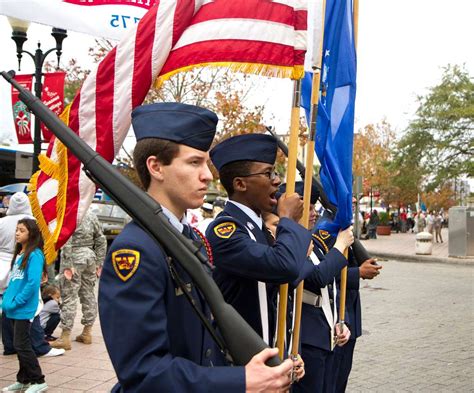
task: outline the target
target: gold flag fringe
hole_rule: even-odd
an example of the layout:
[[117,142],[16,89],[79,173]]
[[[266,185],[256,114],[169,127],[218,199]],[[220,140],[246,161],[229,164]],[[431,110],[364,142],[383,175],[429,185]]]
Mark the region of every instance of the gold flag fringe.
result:
[[179,73],[193,70],[197,68],[206,67],[220,67],[227,68],[231,71],[236,72],[259,75],[269,77],[300,79],[304,78],[304,67],[300,65],[292,67],[286,66],[280,66],[256,63],[223,62],[207,62],[205,63],[200,63],[179,68],[159,76],[155,82],[155,88],[160,88],[164,82],[168,80],[173,76]]
[[[31,178],[28,188],[30,192],[29,197],[33,214],[36,219],[44,241],[44,247],[43,249],[47,265],[53,263],[57,257],[56,244],[58,238],[62,227],[66,208],[66,201],[68,178],[68,165],[67,148],[56,138],[53,149],[55,150],[57,158],[57,163],[42,153],[39,157],[40,169]],[[58,182],[58,191],[56,203],[56,228],[52,234],[45,219],[39,203],[37,191],[38,178],[41,171]],[[68,125],[70,105],[63,112],[60,117]]]

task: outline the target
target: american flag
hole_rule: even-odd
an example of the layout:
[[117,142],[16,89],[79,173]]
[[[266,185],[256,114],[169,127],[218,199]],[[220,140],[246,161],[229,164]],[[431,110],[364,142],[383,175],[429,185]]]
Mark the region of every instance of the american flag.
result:
[[[194,67],[210,65],[230,67],[237,70],[273,76],[300,78],[303,74],[307,19],[306,0],[214,0],[163,0],[152,7],[133,30],[100,62],[97,69],[89,75],[70,106],[63,114],[63,118],[72,130],[111,163],[119,150],[129,130],[132,109],[141,104],[153,83],[159,76],[163,80],[178,72]],[[93,198],[96,188],[81,169],[83,165],[55,138],[50,144],[46,155],[40,157],[40,171],[33,176],[31,182],[31,200],[34,213],[41,228],[45,241],[45,255],[49,263],[55,259],[57,250],[67,241],[84,215]]]

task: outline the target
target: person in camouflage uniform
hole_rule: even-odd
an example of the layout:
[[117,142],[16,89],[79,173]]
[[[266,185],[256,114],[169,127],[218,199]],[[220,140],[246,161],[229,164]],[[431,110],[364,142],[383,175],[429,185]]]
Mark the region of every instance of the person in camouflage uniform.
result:
[[100,275],[106,253],[107,243],[98,219],[94,213],[88,211],[72,236],[63,247],[61,252],[60,285],[62,302],[61,307],[61,321],[62,333],[59,339],[51,343],[52,347],[58,348],[71,349],[70,335],[75,319],[78,297],[82,306],[82,316],[81,323],[84,327],[82,333],[76,337],[76,341],[88,344],[92,343],[91,330],[97,315],[97,303],[94,290],[97,279]]

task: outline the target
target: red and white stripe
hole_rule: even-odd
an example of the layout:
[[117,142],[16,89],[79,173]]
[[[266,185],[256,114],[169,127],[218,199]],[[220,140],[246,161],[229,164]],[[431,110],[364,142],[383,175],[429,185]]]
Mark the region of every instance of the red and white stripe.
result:
[[[111,163],[118,152],[130,127],[132,109],[142,103],[152,84],[158,76],[180,68],[201,63],[224,62],[253,63],[290,67],[303,64],[306,38],[306,2],[301,0],[242,0],[238,1],[216,0],[162,0],[148,11],[134,30],[123,39],[103,60],[95,71],[90,74],[72,103],[69,116],[69,126],[96,151]],[[91,202],[95,192],[95,186],[81,170],[82,164],[68,151],[68,171],[65,215],[60,229],[57,220],[57,197],[60,186],[57,180],[41,171],[37,184],[37,198],[56,249],[60,248],[72,234]],[[48,157],[54,162],[59,162],[55,145],[48,149]]]

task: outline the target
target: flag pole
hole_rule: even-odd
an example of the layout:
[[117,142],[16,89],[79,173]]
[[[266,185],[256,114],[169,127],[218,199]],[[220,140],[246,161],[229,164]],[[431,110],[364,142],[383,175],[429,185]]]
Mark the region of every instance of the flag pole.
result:
[[[291,121],[288,158],[286,188],[286,194],[291,196],[295,191],[296,166],[297,158],[298,138],[299,130],[300,107],[301,89],[301,80],[294,80],[293,100],[291,114]],[[279,296],[278,318],[277,333],[277,346],[279,350],[279,355],[281,359],[283,359],[285,342],[287,309],[288,291],[288,284],[280,285]]]
[[[322,32],[320,40],[320,46],[317,53],[316,60],[312,66],[313,70],[313,74],[311,96],[311,102],[309,138],[307,144],[306,164],[304,182],[303,210],[302,225],[311,230],[309,223],[311,194],[312,193],[313,166],[315,151],[315,145],[316,127],[318,108],[321,74],[322,56],[324,37],[325,16],[326,2],[327,1],[323,0],[322,7]],[[303,279],[299,284],[296,291],[295,308],[295,318],[293,330],[293,336],[291,354],[295,357],[299,352],[299,346],[301,326],[302,306],[304,283]]]
[[[345,267],[341,270],[340,285],[340,293],[339,316],[339,325],[340,331],[342,334],[345,321],[345,307],[346,299],[347,277],[347,267]],[[358,29],[359,5],[359,0],[353,0],[353,23],[354,45],[357,51]],[[348,248],[344,252],[344,257],[348,260]]]

